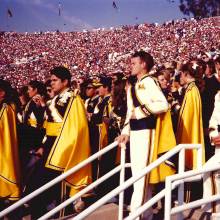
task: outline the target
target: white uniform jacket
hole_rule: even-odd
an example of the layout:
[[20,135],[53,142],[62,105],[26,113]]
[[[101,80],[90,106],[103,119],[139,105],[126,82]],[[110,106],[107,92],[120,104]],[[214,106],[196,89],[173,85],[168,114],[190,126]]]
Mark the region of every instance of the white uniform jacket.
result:
[[127,114],[125,124],[121,134],[124,134],[129,135],[130,133],[130,127],[129,123],[133,112],[134,114],[136,119],[140,119],[149,117],[151,114],[156,115],[167,111],[169,106],[167,101],[159,86],[156,81],[152,77],[145,75],[135,84],[135,90],[136,96],[138,100],[141,104],[141,106],[135,107],[132,99],[131,88],[131,86],[128,90],[127,95]]

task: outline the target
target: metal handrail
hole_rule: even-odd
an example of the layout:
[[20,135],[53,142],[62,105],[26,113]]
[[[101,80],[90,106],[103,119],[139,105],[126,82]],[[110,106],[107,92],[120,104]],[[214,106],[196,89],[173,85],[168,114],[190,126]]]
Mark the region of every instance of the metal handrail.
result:
[[111,144],[105,147],[105,148],[94,154],[88,158],[67,171],[39,188],[23,198],[18,201],[12,205],[0,212],[0,218],[3,217],[9,213],[13,211],[17,208],[24,204],[30,200],[43,192],[48,189],[52,186],[58,183],[66,178],[83,167],[90,163],[102,155],[106,153],[112,149],[118,146],[118,142],[116,141]]
[[[125,167],[129,167],[129,164],[125,164],[125,147],[122,147],[121,150],[121,164],[100,178],[83,189],[77,193],[73,196],[69,198],[65,201],[38,219],[39,220],[45,220],[52,216],[56,213],[61,210],[67,206],[72,203],[83,195],[90,191],[94,188],[96,187],[107,179],[112,176],[119,171],[121,171],[120,176],[120,183],[122,184],[124,181],[124,169]],[[122,220],[123,218],[123,201],[124,193],[122,192],[119,196],[119,218],[117,219]]]
[[[175,184],[183,180],[184,179],[186,179],[186,181],[191,177],[192,177],[203,174],[220,169],[220,164],[218,163],[212,164],[212,166],[209,166],[209,163],[206,163],[201,169],[189,171],[186,172],[181,174],[177,174],[172,176],[167,177],[166,182],[166,191],[167,195],[165,195],[165,219],[168,220],[169,220],[171,215],[174,214],[179,213],[187,209],[193,208],[218,200],[218,196],[211,196],[208,198],[202,199],[178,206],[171,209],[171,204],[168,204],[171,192],[171,190],[170,185],[172,188],[172,184]],[[216,155],[212,157],[216,159]]]
[[[146,167],[142,170],[136,175],[125,181],[123,185],[119,186],[106,195],[96,202],[89,207],[85,210],[77,215],[77,216],[72,219],[76,220],[80,220],[83,219],[87,216],[93,212],[98,208],[103,205],[110,199],[117,195],[121,192],[128,188],[130,186],[135,182],[143,177],[147,174],[152,170],[171,157],[177,153],[181,151],[181,149],[191,149],[195,148],[197,149],[201,149],[201,144],[180,144],[166,153],[164,154],[155,161],[150,164],[150,165]],[[201,151],[197,152],[201,154]],[[198,157],[201,157],[201,155],[199,156],[198,154]],[[200,162],[202,161],[200,160],[199,160]]]
[[[172,156],[179,152],[179,153],[186,149],[197,148],[198,150],[202,148],[200,144],[180,144],[168,152],[163,155],[155,161],[141,171],[138,175],[131,178],[124,183],[124,185],[121,185],[98,201],[92,205],[73,219],[81,219],[85,217],[91,213],[96,209],[121,192],[121,201],[119,205],[119,220],[123,219],[123,193],[125,189],[144,176],[163,162],[168,159]],[[2,217],[39,194],[51,186],[64,179],[69,175],[86,165],[103,154],[107,152],[117,146],[119,143],[115,142],[90,157],[65,173],[51,181],[37,190],[30,194],[11,206],[1,212],[0,213],[0,217]],[[63,203],[40,218],[40,220],[46,219],[54,214],[93,188],[108,178],[112,175],[120,170],[123,174],[123,169],[129,165],[127,164],[122,164],[105,175],[95,182],[88,186],[73,197],[70,198]],[[125,158],[121,160],[125,162]],[[121,148],[121,152],[124,150]],[[123,155],[123,153],[120,154]],[[180,162],[183,163],[185,162]]]
[[165,196],[165,215],[164,219],[166,220],[170,220],[172,215],[176,214],[181,213],[186,210],[198,207],[205,204],[219,200],[220,200],[220,195],[215,195],[211,196],[208,198],[201,199],[185,204],[183,204],[177,207],[172,208],[172,210],[170,206],[171,202],[170,195],[171,197],[171,191],[178,186],[178,185],[191,180],[195,180],[195,178],[190,178],[196,176],[198,177],[205,173],[213,171],[218,170],[220,169],[220,165],[219,163],[208,167],[205,163],[203,167],[197,170],[186,171],[186,172],[173,175],[166,178],[166,188],[158,193],[156,196],[147,202],[142,206],[138,208],[135,212],[130,214],[125,220],[132,220],[136,218],[142,214],[150,207],[156,202],[158,201]]

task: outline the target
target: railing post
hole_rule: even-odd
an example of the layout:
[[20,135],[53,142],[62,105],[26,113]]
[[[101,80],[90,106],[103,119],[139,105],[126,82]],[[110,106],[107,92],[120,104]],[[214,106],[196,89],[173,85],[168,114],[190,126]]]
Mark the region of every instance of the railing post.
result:
[[94,160],[98,158],[100,156],[104,154],[110,150],[114,148],[118,145],[118,142],[116,141],[111,144],[107,146],[98,152],[94,154],[85,160],[81,162],[64,173],[47,183],[31,193],[18,201],[12,205],[0,212],[0,218],[2,218],[3,217],[17,208],[30,200],[43,192],[47,189],[59,182],[63,180],[70,175],[74,173],[86,165],[90,163]]
[[169,177],[169,175],[166,179],[165,184],[165,207],[164,220],[171,220],[171,202],[172,200],[171,195],[172,187],[172,183]]
[[197,169],[198,169],[202,168],[203,164],[203,158],[202,145],[199,145],[201,146],[197,148]]
[[[184,147],[180,150],[179,155],[178,168],[178,172],[179,174],[184,172],[185,170],[185,149]],[[178,188],[178,205],[182,205],[184,202],[184,182],[180,184]],[[183,217],[182,213],[178,213],[177,216],[177,220],[179,220],[183,219]]]
[[[121,147],[121,163],[120,180],[120,186],[124,184],[125,176],[125,165],[126,155],[125,157],[126,153],[126,145],[122,143],[120,147]],[[118,220],[123,220],[123,215],[124,199],[124,189],[119,195],[119,207]]]
[[212,213],[211,219],[214,220],[220,220],[220,213]]

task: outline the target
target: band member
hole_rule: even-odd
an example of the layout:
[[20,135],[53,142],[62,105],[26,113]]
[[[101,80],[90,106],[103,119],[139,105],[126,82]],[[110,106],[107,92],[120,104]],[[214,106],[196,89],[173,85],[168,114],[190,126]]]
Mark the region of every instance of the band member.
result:
[[100,96],[96,93],[98,93],[97,90],[98,87],[96,86],[95,82],[94,82],[91,80],[87,80],[86,83],[86,94],[87,98],[85,102],[85,105],[87,113],[91,114],[94,113],[94,110],[100,99]]
[[[93,81],[92,80],[88,80],[86,83],[86,96],[88,97],[85,102],[85,106],[87,114],[88,121],[89,127],[90,142],[91,150],[91,154],[93,154],[97,152],[99,148],[99,127],[95,122],[94,120],[91,120],[91,117],[98,103],[100,102],[101,98],[97,93],[97,87]],[[92,170],[93,180],[96,180],[97,178],[98,164],[98,160],[96,160],[92,162]]]
[[[178,144],[184,143],[193,144],[191,143],[198,144],[202,144],[203,148],[203,157],[204,155],[203,161],[205,161],[204,138],[203,132],[202,115],[202,109],[200,93],[198,88],[196,84],[197,71],[195,66],[191,63],[183,64],[180,80],[181,85],[185,87],[185,93],[183,101],[181,107],[179,115],[176,136]],[[197,153],[196,149],[192,150],[186,150],[186,164],[187,168],[192,169],[197,167]]]
[[[96,130],[95,134],[97,134],[97,130],[98,132],[98,140],[96,135],[96,140],[93,141],[94,145],[92,147],[92,153],[95,153],[102,149],[106,146],[108,145],[108,136],[107,132],[108,130],[109,114],[111,110],[111,78],[105,77],[101,77],[99,82],[96,83],[98,94],[100,98],[98,103],[95,107],[93,113],[88,113],[89,115],[90,123],[94,125]],[[100,176],[100,169],[99,162],[97,166],[97,171],[93,174],[94,178],[94,180],[98,179]],[[97,159],[100,161],[101,159],[102,158]]]
[[[6,200],[8,205],[20,198],[21,184],[20,165],[18,147],[18,142],[16,122],[17,119],[16,114],[17,116],[16,107],[16,103],[12,95],[13,91],[10,85],[7,81],[0,79],[0,165],[0,211],[4,207]],[[11,218],[17,219],[15,214]],[[18,217],[18,211],[17,214]]]
[[[70,88],[70,83],[71,75],[68,69],[62,66],[60,67],[56,67],[51,70],[51,85],[54,92],[55,96],[46,108],[46,122],[43,124],[46,129],[46,135],[44,138],[42,145],[37,151],[37,153],[42,155],[41,165],[39,171],[34,176],[38,177],[37,182],[37,187],[44,184],[86,159],[90,156],[90,150],[88,126],[84,104],[82,100],[79,96],[74,94]],[[62,182],[62,188],[60,185],[52,187],[42,198],[38,198],[32,206],[34,214],[39,216],[39,213],[54,208],[60,200],[59,197],[61,190],[61,201],[66,195],[67,188],[69,188],[69,194],[71,197],[91,182],[91,170],[90,165],[88,165],[77,172],[66,178],[66,180]],[[40,212],[39,210],[39,206],[41,206]]]
[[[148,165],[159,157],[159,156],[175,146],[175,139],[172,127],[171,118],[168,109],[168,103],[159,86],[153,78],[149,76],[149,72],[154,64],[153,56],[143,51],[134,53],[131,59],[131,74],[137,76],[137,80],[136,84],[128,89],[127,96],[127,116],[124,127],[121,134],[118,138],[119,143],[126,143],[130,138],[130,152],[132,175],[135,175]],[[166,176],[174,173],[174,170],[170,161],[162,165],[157,169],[153,170],[150,174],[134,183],[134,191],[132,196],[130,208],[133,213],[145,200],[151,198],[151,183],[157,183],[161,181],[164,181]],[[148,219],[152,218],[152,211],[148,211],[144,213],[144,217]]]
[[27,92],[30,99],[26,105],[23,112],[23,116],[22,123],[19,124],[20,149],[21,154],[22,168],[24,171],[24,187],[28,181],[32,172],[39,158],[35,151],[41,143],[45,134],[45,130],[43,129],[43,125],[45,110],[45,105],[43,106],[41,105],[40,100],[46,101],[46,88],[43,83],[39,81],[34,80],[29,82]]
[[[114,142],[115,138],[119,136],[123,127],[125,121],[127,109],[126,94],[125,87],[126,83],[126,79],[125,78],[123,79],[121,78],[114,81],[113,80],[111,96],[112,102],[112,108],[109,115],[108,132],[107,130],[108,136],[108,142],[109,144]],[[114,148],[110,151],[103,155],[101,159],[101,164],[100,171],[101,175],[103,175],[109,172],[113,169],[115,168],[116,164],[120,163],[120,155],[121,151],[119,146],[118,148]],[[106,194],[118,186],[119,182],[119,174],[117,173],[111,177],[100,186],[101,190],[102,196]]]

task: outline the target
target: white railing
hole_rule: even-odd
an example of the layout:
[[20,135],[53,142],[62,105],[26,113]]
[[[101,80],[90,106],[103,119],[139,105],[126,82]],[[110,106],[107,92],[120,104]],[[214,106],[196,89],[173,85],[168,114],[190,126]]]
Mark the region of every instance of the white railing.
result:
[[[3,217],[13,211],[17,208],[26,203],[52,186],[58,183],[66,178],[80,169],[93,161],[98,158],[102,155],[108,152],[112,149],[118,146],[118,142],[116,141],[111,144],[107,146],[103,149],[96,153],[91,156],[66,172],[57,177],[41,187],[31,193],[18,201],[4,210],[0,212],[0,218]],[[121,162],[120,169],[119,168],[117,169],[115,168],[112,175],[121,170],[125,168],[123,167],[125,162],[122,160],[125,160],[125,151],[125,147],[122,147],[121,150],[121,155],[122,159]],[[104,178],[104,175],[102,181],[99,182],[99,184],[104,181],[108,177]],[[120,181],[123,181],[123,177],[120,177]],[[125,174],[124,173],[122,170],[121,175]],[[106,174],[105,176],[111,177],[110,176]],[[121,193],[121,198],[123,197]],[[123,206],[123,205],[124,204],[120,205]]]
[[[82,190],[78,193],[61,204],[40,218],[40,220],[45,220],[47,219],[74,201],[79,198],[84,194],[97,186],[111,176],[120,171],[120,186],[106,195],[101,199],[79,214],[73,219],[82,219],[84,218],[93,212],[98,208],[103,205],[109,200],[115,196],[119,194],[119,210],[118,219],[121,220],[123,219],[123,194],[125,189],[126,189],[135,182],[147,174],[152,170],[171,157],[177,153],[179,153],[179,158],[184,158],[185,149],[191,149],[196,148],[198,152],[197,158],[203,158],[202,157],[201,145],[197,144],[180,144],[168,152],[163,155],[147,167],[143,169],[140,173],[135,176],[124,182],[124,168],[130,166],[127,164],[125,164],[125,146],[121,148],[121,164],[105,175]],[[84,166],[96,159],[100,156],[104,154],[118,145],[119,143],[115,142],[93,155],[89,158],[79,164],[43,186],[38,189],[6,209],[0,212],[0,218],[4,216],[18,207],[30,200],[44,191],[55,184],[61,181]],[[163,191],[161,193],[150,201],[151,206],[164,196]],[[184,172],[184,160],[180,159],[179,162],[179,168],[180,172]],[[201,167],[202,160],[198,159],[198,166]]]
[[[220,200],[220,195],[214,195],[207,198],[200,199],[186,204],[184,203],[183,202],[183,195],[182,193],[180,198],[178,193],[178,204],[179,206],[172,208],[171,207],[171,191],[179,185],[185,184],[183,183],[185,182],[194,181],[199,179],[202,178],[202,174],[220,169],[220,163],[217,163],[216,161],[218,161],[220,155],[216,155],[211,159],[216,162],[211,164],[207,162],[203,167],[196,170],[193,170],[182,173],[183,172],[170,176],[169,175],[166,179],[166,185],[164,190],[163,190],[159,193],[153,198],[140,207],[133,213],[126,218],[126,220],[132,220],[136,218],[142,214],[156,202],[158,201],[165,196],[165,213],[164,218],[165,220],[169,220],[171,219],[171,215],[177,214],[176,219],[182,220],[183,219],[182,212],[186,210],[194,208],[213,202]],[[215,213],[213,216],[217,216]]]
[[[200,158],[197,163],[198,167],[202,166],[202,148],[201,144],[180,144],[166,153],[164,154],[155,161],[145,168],[135,176],[131,177],[131,178],[124,182],[124,184],[119,186],[115,189],[109,193],[93,204],[85,210],[77,215],[77,216],[72,219],[76,220],[80,220],[83,219],[93,212],[98,208],[105,204],[106,202],[120,193],[126,189],[134,183],[149,173],[155,168],[168,159],[177,153],[184,155],[183,151],[185,151],[185,149],[192,149],[196,148],[197,150],[197,158]],[[148,201],[148,204],[146,209],[149,208],[163,197],[165,196],[164,191],[161,191],[157,196]],[[181,169],[184,170],[183,167],[185,163],[185,159],[183,160],[179,161]]]
[[[103,176],[79,192],[62,203],[55,208],[50,211],[38,219],[41,220],[45,220],[52,216],[56,213],[64,208],[68,205],[72,203],[86,193],[90,191],[96,187],[101,183],[107,179],[112,176],[119,171],[121,171],[120,174],[120,184],[123,184],[125,171],[124,172],[125,167],[129,167],[129,164],[125,164],[125,146],[123,147],[121,147],[121,164]],[[118,219],[121,220],[123,219],[123,204],[124,192],[122,191],[119,196],[119,215]]]
[[187,182],[189,177],[193,177],[200,174],[200,175],[205,173],[213,171],[218,170],[220,169],[220,164],[216,164],[211,167],[205,167],[201,169],[197,170],[188,171],[184,173],[171,176],[167,177],[166,182],[166,186],[165,205],[165,220],[169,220],[171,219],[171,215],[179,213],[188,209],[191,209],[211,202],[216,201],[220,199],[220,195],[217,195],[211,196],[208,198],[200,199],[196,201],[191,202],[186,204],[182,204],[177,207],[175,207],[171,209],[171,204],[172,203],[168,204],[169,200],[170,202],[172,184],[176,184],[175,185],[183,181],[184,178]]

